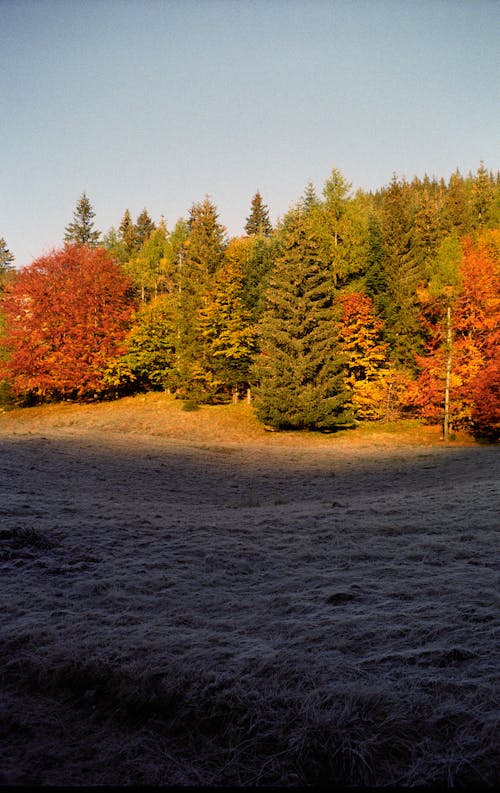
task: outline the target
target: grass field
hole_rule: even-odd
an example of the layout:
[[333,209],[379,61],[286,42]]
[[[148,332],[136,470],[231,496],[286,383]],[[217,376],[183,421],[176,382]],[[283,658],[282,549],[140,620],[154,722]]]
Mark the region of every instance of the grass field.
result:
[[493,787],[499,783],[498,730],[498,487],[500,468],[497,446],[478,445],[464,437],[446,445],[439,440],[439,430],[412,423],[391,426],[373,425],[331,435],[265,432],[246,405],[213,407],[187,414],[170,396],[153,394],[105,404],[48,406],[0,414],[0,549],[2,608],[0,616],[0,780],[4,785],[385,786]]

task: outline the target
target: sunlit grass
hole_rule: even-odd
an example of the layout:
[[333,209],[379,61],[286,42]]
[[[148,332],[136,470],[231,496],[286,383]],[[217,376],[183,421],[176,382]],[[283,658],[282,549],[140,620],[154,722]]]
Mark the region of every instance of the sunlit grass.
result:
[[[394,443],[433,445],[442,443],[442,431],[439,425],[429,426],[416,419],[385,422],[360,422],[356,426],[329,433],[299,431],[269,432],[257,419],[252,406],[243,400],[235,404],[201,405],[194,411],[185,411],[183,401],[166,392],[153,392],[105,402],[82,404],[65,402],[13,409],[0,415],[0,431],[27,433],[53,429],[100,430],[132,434],[136,433],[191,442],[261,443],[273,445],[292,444],[301,446],[346,443],[355,445],[370,443],[385,445]],[[464,432],[452,436],[452,443],[461,445],[475,442]]]

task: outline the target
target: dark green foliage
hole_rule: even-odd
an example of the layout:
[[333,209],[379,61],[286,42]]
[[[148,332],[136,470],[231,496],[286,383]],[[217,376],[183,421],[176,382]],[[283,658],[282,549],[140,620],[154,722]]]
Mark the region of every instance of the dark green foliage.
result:
[[469,233],[472,229],[472,214],[470,194],[470,190],[468,186],[458,170],[451,175],[444,197],[443,218],[443,227],[447,231],[461,237]]
[[203,402],[212,399],[214,385],[204,365],[204,340],[201,327],[202,311],[210,302],[216,282],[217,273],[224,261],[224,253],[226,246],[226,229],[219,223],[217,210],[208,198],[191,208],[187,226],[187,237],[180,248],[175,288],[176,294],[175,324],[176,328],[176,355],[173,375],[175,387],[181,395],[196,402]]
[[309,181],[304,192],[302,199],[302,205],[305,211],[307,212],[320,204],[320,201],[318,197],[313,183]]
[[124,253],[123,258],[124,261],[131,257],[138,247],[136,243],[136,233],[135,226],[132,221],[130,213],[128,209],[126,209],[118,230],[119,238]]
[[264,307],[264,296],[277,254],[277,242],[272,238],[266,238],[262,236],[256,236],[246,258],[242,263],[243,281],[242,299],[250,313],[252,321],[257,322],[261,315]]
[[366,292],[373,300],[379,314],[384,318],[386,314],[387,278],[384,265],[385,257],[383,245],[383,238],[380,220],[378,215],[373,211],[369,217],[368,221],[367,236],[367,267],[365,277],[365,284]]
[[94,221],[95,213],[89,200],[85,192],[83,192],[77,204],[74,214],[74,221],[66,226],[64,238],[65,242],[73,243],[90,246],[91,247],[97,245],[100,236],[100,232],[94,229]]
[[134,230],[134,238],[135,248],[138,249],[144,244],[156,227],[154,223],[151,219],[146,209],[144,208],[137,218]]
[[381,214],[383,241],[385,276],[387,285],[386,304],[386,337],[391,344],[392,359],[398,366],[410,369],[415,368],[415,355],[421,346],[420,312],[417,300],[417,287],[426,275],[416,255],[415,236],[415,207],[410,186],[394,177],[389,187],[383,194]]
[[225,228],[219,223],[217,209],[207,196],[204,201],[193,205],[190,211],[188,222],[187,262],[191,267],[192,274],[203,275],[205,280],[205,276],[214,274],[222,263],[227,242]]
[[272,226],[269,219],[269,209],[263,202],[258,190],[251,201],[251,211],[246,220],[245,230],[248,236],[262,235],[268,237],[272,234]]
[[296,209],[287,217],[283,227],[282,253],[278,260],[266,294],[266,306],[260,326],[260,351],[254,369],[254,375],[258,383],[255,393],[255,405],[258,418],[267,425],[279,429],[331,429],[347,421],[346,403],[350,394],[344,389],[343,378],[345,363],[339,353],[334,331],[334,311],[332,283],[328,271],[321,262],[310,221],[303,211]]

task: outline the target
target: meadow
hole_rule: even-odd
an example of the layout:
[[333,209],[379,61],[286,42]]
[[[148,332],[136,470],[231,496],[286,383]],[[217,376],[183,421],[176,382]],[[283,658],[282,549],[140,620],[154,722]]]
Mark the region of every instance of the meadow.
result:
[[10,411],[0,415],[0,558],[2,605],[0,616],[0,780],[3,785],[326,786],[493,787],[500,782],[498,748],[498,520],[500,468],[498,446],[476,444],[464,436],[444,445],[437,429],[411,424],[392,426],[374,425],[328,435],[265,432],[247,405],[205,407],[189,414],[169,395],[152,394],[96,405],[57,405]]

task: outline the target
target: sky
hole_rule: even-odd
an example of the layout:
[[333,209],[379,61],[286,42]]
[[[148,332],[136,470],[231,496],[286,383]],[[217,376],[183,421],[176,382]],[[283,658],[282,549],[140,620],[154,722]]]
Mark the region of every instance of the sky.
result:
[[95,226],[103,232],[118,226],[127,207],[135,220],[144,207],[156,223],[163,216],[169,230],[208,194],[230,236],[242,234],[253,194],[259,189],[274,224],[301,196],[310,180],[320,194],[334,167],[357,189],[375,190],[388,184],[392,177],[436,176],[447,179],[455,170],[476,172],[480,162],[495,173],[500,167],[500,77],[499,64],[500,1],[493,0],[0,0],[0,232],[20,267],[61,244],[81,193],[86,192],[96,213]]

